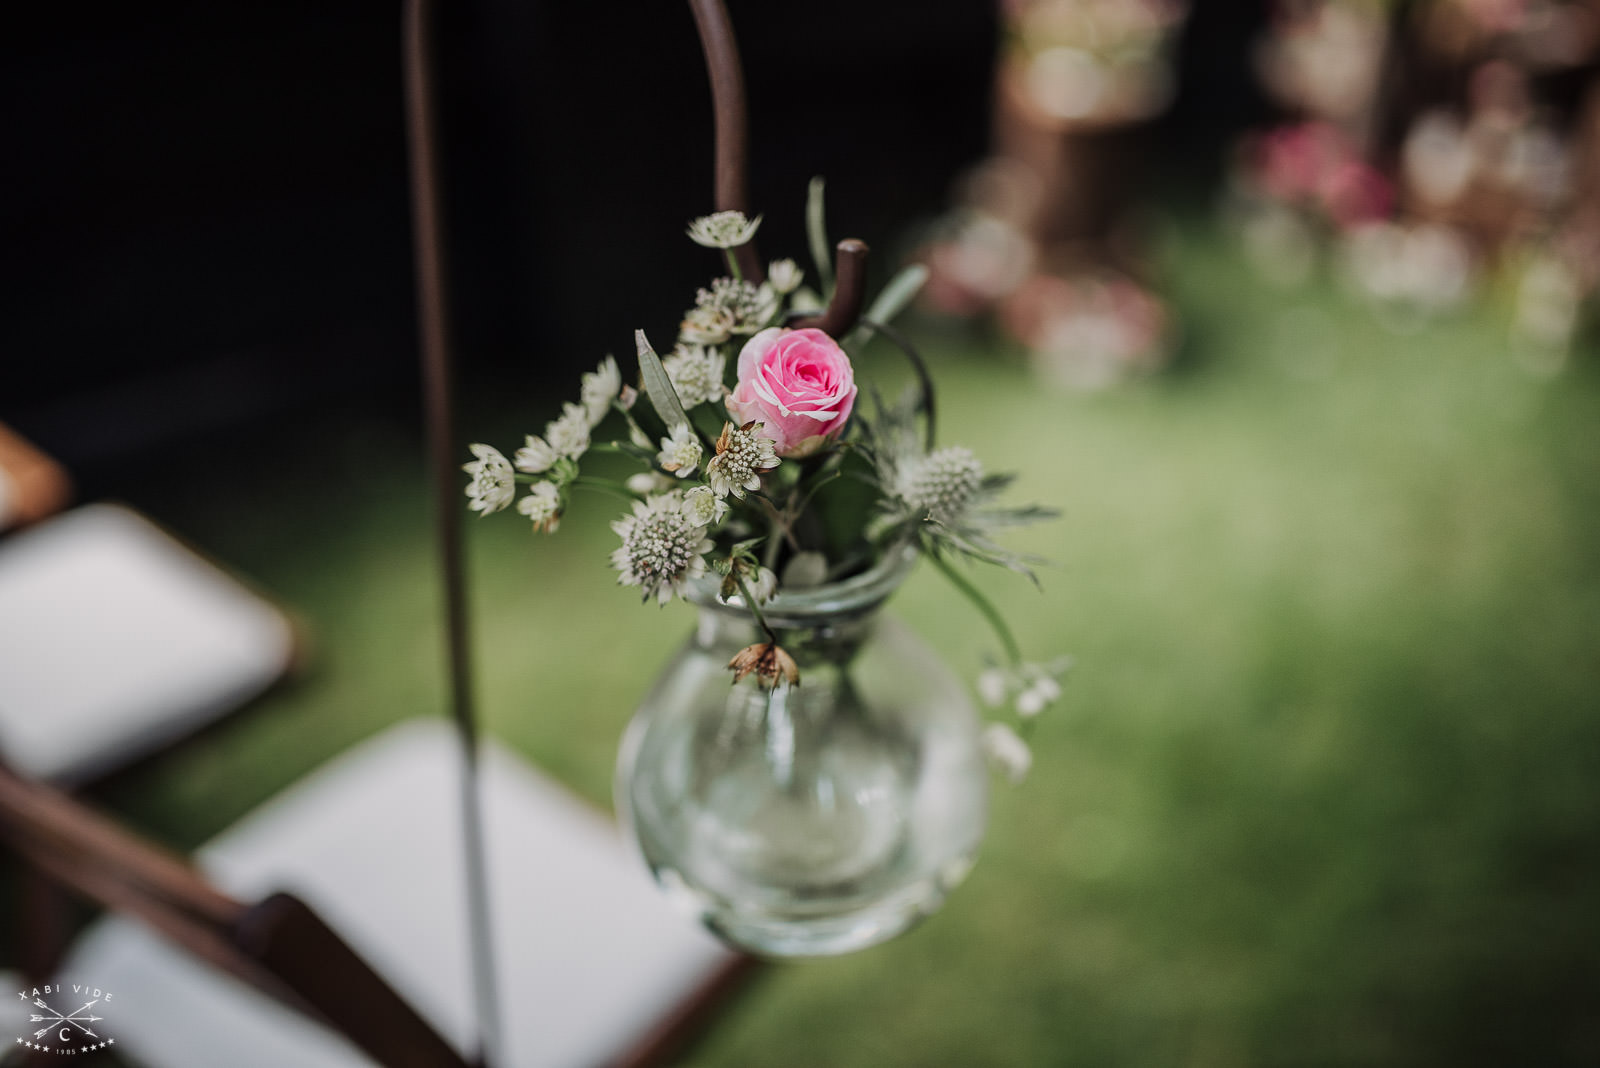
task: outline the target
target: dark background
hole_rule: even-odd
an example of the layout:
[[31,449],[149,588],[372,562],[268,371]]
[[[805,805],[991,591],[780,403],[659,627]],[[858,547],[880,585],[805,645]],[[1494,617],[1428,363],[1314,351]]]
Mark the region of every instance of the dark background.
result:
[[[382,411],[405,420],[416,410],[398,3],[347,1],[243,6],[194,3],[39,5],[0,42],[0,121],[9,151],[0,210],[0,416],[67,462],[92,496],[157,458],[331,411]],[[458,337],[466,388],[506,396],[570,376],[607,351],[627,351],[633,327],[675,322],[707,256],[681,237],[684,221],[710,209],[710,98],[692,21],[684,4],[555,4],[476,0],[441,4],[439,41]],[[737,1],[730,5],[744,54],[752,120],[751,193],[767,249],[803,250],[801,219],[807,179],[827,175],[832,228],[873,243],[882,272],[908,226],[939,212],[957,172],[983,155],[997,27],[992,4],[822,1],[799,8]],[[1259,117],[1246,54],[1264,6],[1199,4],[1182,42],[1179,104],[1144,137],[1165,164],[1150,171],[1202,188],[1212,179],[1227,133]]]

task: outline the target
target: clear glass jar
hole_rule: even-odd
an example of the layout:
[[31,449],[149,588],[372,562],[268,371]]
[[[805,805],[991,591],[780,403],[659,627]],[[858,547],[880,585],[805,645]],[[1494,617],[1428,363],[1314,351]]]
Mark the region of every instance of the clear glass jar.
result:
[[616,780],[617,810],[661,887],[721,937],[743,949],[778,958],[848,952],[888,939],[937,909],[970,868],[986,826],[988,788],[977,715],[961,683],[917,636],[878,610],[911,570],[917,555],[909,549],[891,554],[870,571],[835,584],[779,596],[763,612],[800,669],[800,685],[761,689],[753,675],[733,686],[727,662],[741,649],[764,639],[746,608],[717,603],[712,583],[696,588],[700,623],[644,700],[623,738]]

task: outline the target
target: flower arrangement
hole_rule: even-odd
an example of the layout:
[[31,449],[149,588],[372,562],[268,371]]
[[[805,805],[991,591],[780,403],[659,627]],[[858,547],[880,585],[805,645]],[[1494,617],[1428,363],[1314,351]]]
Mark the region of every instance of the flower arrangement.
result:
[[[1067,660],[1028,664],[999,612],[954,565],[957,557],[994,564],[1033,578],[1030,561],[997,545],[993,532],[1055,514],[1040,507],[1001,507],[996,500],[1012,476],[988,473],[973,452],[959,445],[935,447],[934,390],[920,358],[887,323],[913,299],[927,271],[909,267],[892,281],[863,317],[859,312],[864,244],[841,241],[837,265],[827,262],[820,181],[814,181],[807,216],[819,284],[813,289],[794,260],[781,259],[762,268],[750,245],[762,219],[726,210],[692,221],[688,238],[723,255],[728,272],[700,290],[678,326],[674,345],[664,356],[637,330],[638,385],[625,384],[611,355],[581,379],[579,399],[508,457],[490,444],[471,445],[469,507],[484,516],[514,507],[541,534],[555,533],[576,489],[594,489],[627,499],[629,509],[611,525],[620,542],[610,556],[620,583],[661,604],[694,592],[749,610],[765,639],[742,650],[727,664],[734,680],[772,689],[802,685],[800,670],[762,611],[773,598],[847,578],[895,552],[918,551],[978,608],[997,634],[1006,659],[983,673],[977,691],[988,706],[1009,709],[1007,721],[988,724],[982,740],[987,757],[1014,779],[1021,779],[1031,759],[1024,737],[1038,712],[1058,698]],[[876,333],[895,342],[910,358],[921,388],[887,403],[874,390],[869,414],[849,354]],[[622,482],[581,474],[580,461],[596,449],[626,455],[642,467]],[[616,441],[595,438],[608,420],[620,431]]]

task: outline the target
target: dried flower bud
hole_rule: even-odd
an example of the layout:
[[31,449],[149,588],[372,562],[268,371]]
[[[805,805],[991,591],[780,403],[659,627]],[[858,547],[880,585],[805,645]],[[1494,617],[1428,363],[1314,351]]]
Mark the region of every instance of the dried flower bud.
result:
[[771,643],[760,643],[743,648],[728,664],[728,668],[734,672],[735,685],[749,674],[755,673],[759,685],[766,687],[775,686],[780,677],[791,686],[799,686],[799,673],[796,663],[781,647]]

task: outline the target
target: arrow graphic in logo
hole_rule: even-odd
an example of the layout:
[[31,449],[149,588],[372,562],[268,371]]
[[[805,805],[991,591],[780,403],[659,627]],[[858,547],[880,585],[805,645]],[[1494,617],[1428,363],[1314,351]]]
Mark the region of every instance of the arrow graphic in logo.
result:
[[34,1033],[35,1040],[41,1039],[58,1024],[69,1024],[92,1038],[100,1037],[85,1024],[98,1021],[104,1018],[93,1015],[83,1015],[100,999],[95,999],[69,1014],[63,1015],[40,998],[35,998],[33,1004],[53,1014],[49,1017],[35,1013],[30,1016],[30,1022],[47,1022],[47,1026]]

